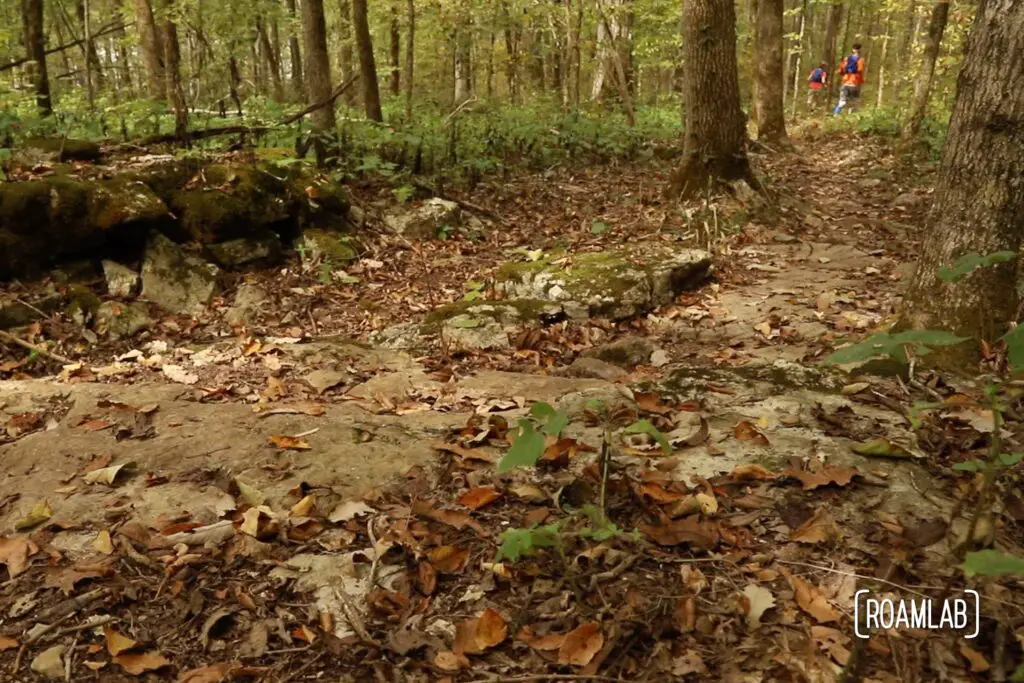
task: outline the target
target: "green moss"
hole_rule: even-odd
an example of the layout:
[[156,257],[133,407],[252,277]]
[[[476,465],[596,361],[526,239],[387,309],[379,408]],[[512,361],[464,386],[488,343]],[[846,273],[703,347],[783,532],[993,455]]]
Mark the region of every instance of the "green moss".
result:
[[495,273],[495,279],[499,282],[524,282],[528,275],[535,274],[547,270],[550,266],[549,259],[540,259],[542,260],[527,262],[509,262],[504,264],[497,269]]
[[[526,322],[539,320],[543,314],[558,307],[550,301],[532,299],[510,299],[494,301],[481,300],[467,301],[459,301],[444,305],[430,312],[425,318],[421,332],[425,334],[435,334],[445,321],[460,315],[468,315],[481,318],[490,318],[502,323]],[[510,309],[514,313],[510,316]]]
[[70,138],[53,138],[31,137],[26,139],[23,145],[25,149],[39,150],[48,154],[55,154],[60,161],[76,160],[81,161],[94,161],[100,158],[100,148],[98,144],[90,141]]
[[329,263],[334,266],[342,266],[358,259],[357,242],[351,238],[331,231],[320,229],[308,229],[303,232],[302,244],[307,259]]
[[81,285],[70,285],[67,290],[68,299],[67,314],[80,325],[92,320],[102,303],[101,299],[90,289]]

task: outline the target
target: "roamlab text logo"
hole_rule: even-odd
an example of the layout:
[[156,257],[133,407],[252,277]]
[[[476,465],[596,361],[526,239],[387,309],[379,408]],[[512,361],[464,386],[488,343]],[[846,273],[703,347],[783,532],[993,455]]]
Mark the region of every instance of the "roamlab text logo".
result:
[[863,588],[855,593],[854,610],[855,634],[858,638],[867,639],[873,631],[913,629],[951,631],[959,632],[966,640],[978,637],[980,626],[980,601],[978,591],[966,590],[960,595],[936,599],[924,597],[906,598],[873,595],[872,591]]

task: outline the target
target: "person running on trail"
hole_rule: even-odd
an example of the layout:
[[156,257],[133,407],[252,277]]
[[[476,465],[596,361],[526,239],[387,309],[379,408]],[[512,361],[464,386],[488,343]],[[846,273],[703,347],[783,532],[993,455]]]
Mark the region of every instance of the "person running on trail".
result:
[[826,88],[828,80],[827,69],[827,64],[823,62],[809,73],[808,84],[807,107],[814,107],[820,100],[822,94],[826,92]]
[[845,107],[849,106],[851,111],[855,110],[860,94],[860,88],[864,81],[865,61],[860,54],[861,45],[857,42],[853,47],[852,54],[845,58],[839,70],[841,77],[841,89],[838,103],[833,113],[837,115],[841,114]]

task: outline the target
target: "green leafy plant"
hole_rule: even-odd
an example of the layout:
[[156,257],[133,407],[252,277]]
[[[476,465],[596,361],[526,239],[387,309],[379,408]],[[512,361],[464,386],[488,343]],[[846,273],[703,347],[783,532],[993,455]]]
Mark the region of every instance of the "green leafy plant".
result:
[[473,301],[483,297],[486,289],[486,283],[474,281],[466,282],[467,293],[463,295],[462,300],[465,301]]
[[1000,251],[983,256],[972,252],[961,257],[950,267],[939,268],[938,275],[943,281],[950,283],[954,282],[969,274],[978,268],[1011,261],[1016,258],[1016,252],[1010,251]]
[[560,535],[562,523],[557,522],[544,526],[535,526],[527,529],[517,528],[506,529],[499,537],[501,543],[498,550],[497,561],[507,559],[513,562],[518,561],[522,556],[532,554],[536,549],[553,547],[561,548],[562,539]]

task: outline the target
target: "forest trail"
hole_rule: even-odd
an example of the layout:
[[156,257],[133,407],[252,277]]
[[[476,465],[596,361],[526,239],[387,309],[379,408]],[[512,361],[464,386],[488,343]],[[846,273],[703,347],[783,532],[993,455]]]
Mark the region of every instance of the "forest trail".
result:
[[[502,676],[576,673],[613,680],[684,679],[717,670],[722,681],[834,680],[856,646],[847,626],[856,575],[883,576],[896,583],[941,585],[949,576],[946,523],[955,499],[934,458],[926,468],[902,410],[907,390],[896,378],[849,375],[816,363],[840,338],[857,338],[891,316],[916,246],[908,227],[921,224],[927,178],[907,173],[887,149],[873,141],[848,137],[803,144],[799,152],[766,158],[779,208],[770,214],[755,213],[756,196],[729,208],[751,217],[734,233],[714,228],[718,209],[694,204],[688,217],[658,198],[666,165],[565,170],[486,185],[467,199],[501,218],[485,240],[400,240],[382,230],[350,273],[360,281],[326,288],[294,267],[239,276],[268,290],[266,312],[247,337],[215,339],[216,320],[202,321],[199,344],[168,331],[139,349],[103,347],[56,378],[3,381],[6,479],[0,483],[0,524],[37,529],[30,544],[5,558],[21,575],[4,586],[2,609],[18,627],[31,628],[44,607],[74,621],[130,618],[150,643],[138,666],[181,680],[302,680],[319,674],[353,680],[511,680]],[[715,280],[648,315],[613,324],[565,321],[511,335],[518,343],[498,351],[458,353],[442,344],[412,354],[337,337],[421,319],[429,309],[464,295],[467,281],[487,282],[513,252],[560,249],[571,255],[625,244],[686,244],[702,240],[715,251]],[[872,681],[897,681],[940,664],[966,681],[971,660],[951,637],[929,633],[927,649],[915,639],[872,642]],[[541,465],[497,475],[494,464],[508,448],[508,426],[528,417],[533,402],[549,403],[569,420],[559,438],[549,437]],[[562,560],[551,553],[495,564],[502,530],[554,523],[565,536]],[[646,434],[617,435],[605,494],[597,456],[606,437],[597,411],[618,427],[643,417],[676,447],[668,458]],[[67,632],[58,627],[0,653],[0,666],[16,668],[15,681]],[[615,370],[573,372],[587,348],[623,347],[640,355]],[[132,680],[124,659],[82,651],[108,680]],[[604,543],[584,544],[596,521],[576,511],[605,504]],[[934,438],[967,440],[972,427],[945,415]],[[380,196],[367,187],[361,203],[370,224]],[[881,438],[887,447],[867,458],[853,449]],[[643,542],[617,535],[639,529]],[[403,244],[387,262],[376,256]]]

